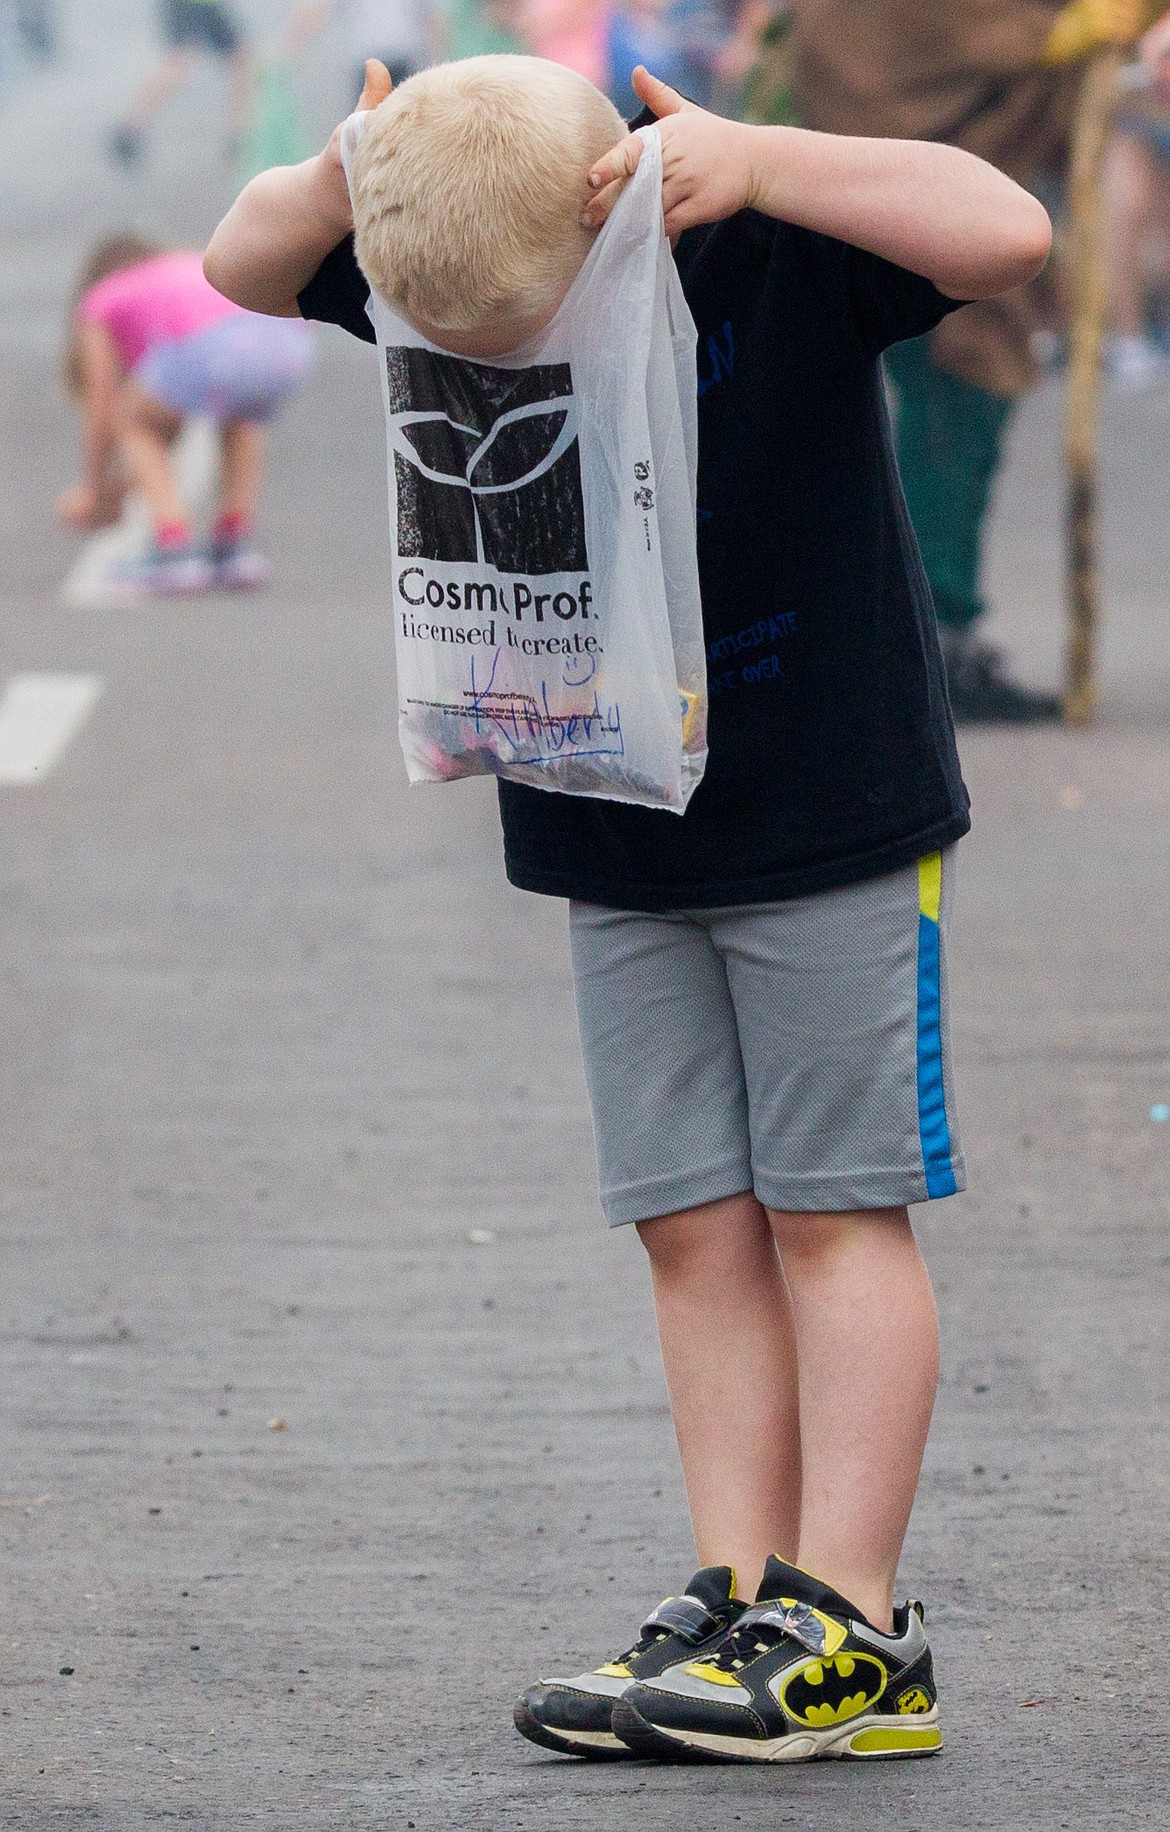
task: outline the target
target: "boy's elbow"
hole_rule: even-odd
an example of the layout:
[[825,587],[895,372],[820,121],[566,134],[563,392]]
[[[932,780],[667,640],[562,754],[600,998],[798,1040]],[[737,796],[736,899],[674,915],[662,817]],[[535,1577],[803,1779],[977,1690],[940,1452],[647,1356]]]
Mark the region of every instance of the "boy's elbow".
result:
[[1043,269],[1051,252],[1053,232],[1049,216],[1043,205],[1028,193],[1022,193],[1027,205],[1013,212],[1013,219],[997,239],[998,245],[972,275],[969,288],[954,287],[954,296],[978,299],[1000,296],[1032,281]]
[[1033,209],[1028,233],[1025,239],[1027,244],[1025,256],[1026,276],[1028,280],[1034,279],[1042,270],[1050,257],[1053,241],[1053,226],[1047,211],[1038,200],[1033,199]]
[[230,278],[227,272],[220,252],[213,237],[204,252],[202,262],[204,277],[215,290],[230,298]]
[[215,290],[236,304],[244,304],[234,289],[232,264],[225,256],[222,248],[214,235],[203,255],[203,272],[206,279]]
[[1037,199],[1026,194],[1028,207],[1019,212],[1019,219],[1014,228],[1010,253],[1005,264],[1009,270],[1006,283],[998,287],[996,291],[1008,291],[1025,284],[1036,278],[1046,264],[1051,251],[1053,236],[1052,224],[1045,208]]

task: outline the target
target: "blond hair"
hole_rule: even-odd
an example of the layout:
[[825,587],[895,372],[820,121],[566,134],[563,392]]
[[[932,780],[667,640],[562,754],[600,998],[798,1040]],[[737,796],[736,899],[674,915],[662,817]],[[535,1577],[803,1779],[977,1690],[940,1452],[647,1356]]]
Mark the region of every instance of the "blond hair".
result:
[[594,235],[580,223],[590,165],[625,134],[624,122],[609,100],[581,75],[551,61],[519,55],[485,55],[427,69],[404,82],[367,119],[352,163],[356,256],[373,289],[404,316],[453,332],[476,331],[502,311],[535,313],[556,305],[579,269]]

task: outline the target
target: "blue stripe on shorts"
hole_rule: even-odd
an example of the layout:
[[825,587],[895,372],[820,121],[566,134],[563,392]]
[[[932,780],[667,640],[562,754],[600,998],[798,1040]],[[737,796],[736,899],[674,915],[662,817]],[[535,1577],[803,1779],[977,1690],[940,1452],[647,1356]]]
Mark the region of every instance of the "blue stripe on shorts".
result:
[[946,1103],[942,1025],[940,928],[938,919],[941,890],[941,855],[933,854],[919,862],[919,896],[917,1006],[917,1083],[919,1131],[928,1198],[951,1196],[957,1189]]

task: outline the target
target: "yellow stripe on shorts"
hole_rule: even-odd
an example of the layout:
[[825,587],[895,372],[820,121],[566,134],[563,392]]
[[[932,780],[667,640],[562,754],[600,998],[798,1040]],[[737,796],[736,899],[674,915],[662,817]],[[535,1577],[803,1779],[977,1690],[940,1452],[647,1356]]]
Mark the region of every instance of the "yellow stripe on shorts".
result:
[[942,863],[940,852],[935,852],[920,859],[918,865],[919,908],[922,915],[937,924],[939,920],[941,897]]

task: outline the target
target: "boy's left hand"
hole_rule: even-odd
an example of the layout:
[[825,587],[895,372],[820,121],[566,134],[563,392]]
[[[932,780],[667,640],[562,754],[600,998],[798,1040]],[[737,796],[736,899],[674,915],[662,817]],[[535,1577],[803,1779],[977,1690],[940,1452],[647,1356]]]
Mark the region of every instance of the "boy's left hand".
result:
[[[722,118],[692,104],[639,65],[633,73],[632,84],[636,94],[657,116],[662,145],[664,231],[671,236],[697,224],[717,222],[750,205],[753,187],[750,127]],[[643,143],[637,135],[631,133],[593,165],[587,179],[594,191],[581,216],[587,228],[600,229],[639,162]]]

